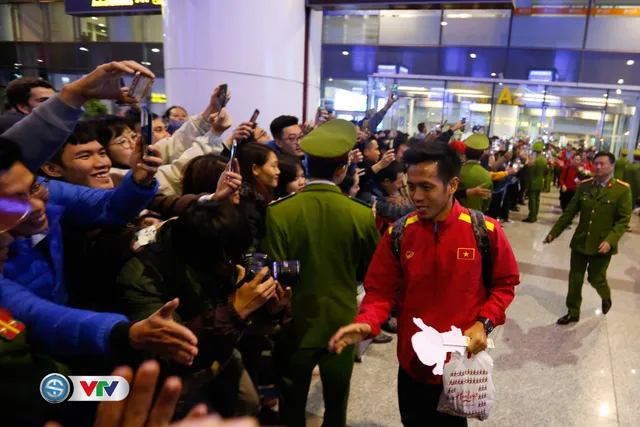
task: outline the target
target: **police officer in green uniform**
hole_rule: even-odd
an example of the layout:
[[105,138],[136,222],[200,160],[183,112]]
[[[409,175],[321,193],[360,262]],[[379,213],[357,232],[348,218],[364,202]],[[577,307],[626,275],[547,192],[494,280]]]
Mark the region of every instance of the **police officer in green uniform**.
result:
[[544,145],[542,141],[538,141],[533,144],[532,151],[536,153],[536,157],[534,161],[529,164],[531,171],[531,176],[528,185],[528,195],[529,199],[528,203],[529,207],[529,215],[522,221],[532,223],[537,221],[540,205],[540,196],[544,183],[544,178],[547,172],[547,161],[542,152],[544,148]]
[[628,165],[625,171],[623,180],[629,184],[631,188],[632,196],[632,203],[637,205],[640,204],[638,200],[640,197],[640,150],[634,150],[634,162]]
[[348,165],[348,154],[358,139],[356,127],[348,121],[336,119],[319,126],[302,139],[300,147],[308,156],[308,169],[309,181],[302,191],[274,202],[267,208],[266,235],[262,243],[262,250],[277,261],[296,260],[300,262],[300,282],[293,287],[292,320],[276,337],[275,362],[279,371],[280,412],[283,424],[295,427],[305,427],[307,397],[314,367],[319,366],[323,386],[325,407],[324,426],[337,427],[345,426],[350,382],[355,355],[354,346],[339,355],[328,351],[327,344],[335,331],[341,327],[350,324],[357,313],[357,270],[364,273],[372,257],[380,237],[375,225],[374,215],[370,206],[343,195],[338,185],[345,177]]
[[621,151],[621,156],[618,158],[616,160],[614,172],[614,177],[617,179],[624,180],[624,174],[626,169],[629,164],[629,162],[627,158],[628,154],[628,148],[624,147]]
[[[493,183],[491,175],[481,164],[480,160],[485,151],[489,148],[490,142],[488,138],[484,135],[476,132],[464,141],[466,146],[465,151],[466,161],[462,167],[460,175],[460,186],[468,189],[475,188],[483,184],[486,189],[493,190]],[[477,198],[464,197],[459,200],[460,204],[469,209],[473,209],[482,212],[487,212],[491,203],[491,198],[484,200]]]
[[612,153],[598,152],[594,161],[595,177],[582,182],[567,208],[551,230],[545,241],[549,243],[559,236],[571,222],[575,215],[580,213],[579,223],[571,242],[571,255],[569,279],[569,288],[566,302],[568,309],[568,314],[559,319],[556,323],[563,325],[578,321],[580,316],[581,295],[585,272],[588,272],[588,280],[602,298],[602,310],[605,315],[612,308],[611,293],[606,276],[611,257],[617,253],[618,242],[627,229],[632,214],[631,193],[628,184],[613,177],[615,158]]
[[[548,159],[547,161],[547,165],[546,172],[544,179],[544,192],[547,193],[551,191],[551,184],[553,180],[554,168],[550,163]],[[548,156],[552,155],[552,152],[550,148],[549,148],[546,155]]]

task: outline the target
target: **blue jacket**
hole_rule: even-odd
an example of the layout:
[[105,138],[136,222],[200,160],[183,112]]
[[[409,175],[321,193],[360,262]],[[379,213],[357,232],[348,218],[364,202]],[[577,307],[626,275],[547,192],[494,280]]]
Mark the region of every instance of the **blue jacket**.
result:
[[[109,334],[117,323],[129,321],[126,317],[118,314],[100,313],[66,307],[68,298],[64,281],[62,228],[60,224],[69,223],[92,226],[100,226],[112,224],[124,224],[139,214],[149,204],[158,187],[142,188],[133,181],[130,171],[116,190],[106,190],[77,186],[59,181],[43,182],[49,189],[50,196],[46,209],[49,225],[46,238],[34,248],[30,238],[17,238],[10,246],[10,259],[5,263],[4,276],[0,276],[0,307],[4,308],[28,326],[31,344],[47,353],[79,355],[101,355],[109,352]],[[87,286],[91,286],[91,277],[87,277]]]

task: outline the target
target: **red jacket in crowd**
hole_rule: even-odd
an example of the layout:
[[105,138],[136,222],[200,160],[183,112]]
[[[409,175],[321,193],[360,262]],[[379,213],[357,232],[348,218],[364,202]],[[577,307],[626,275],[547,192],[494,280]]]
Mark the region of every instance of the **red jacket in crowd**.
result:
[[511,246],[497,221],[487,217],[493,261],[491,291],[489,295],[482,279],[482,267],[481,256],[477,248],[468,211],[454,200],[454,205],[447,218],[435,227],[433,222],[421,222],[416,213],[408,217],[401,246],[399,263],[391,251],[391,233],[385,233],[370,264],[364,283],[366,294],[355,322],[371,324],[372,335],[380,334],[380,325],[387,320],[399,287],[400,292],[398,322],[398,357],[401,367],[416,380],[429,383],[441,383],[442,377],[432,375],[432,368],[421,364],[411,344],[411,336],[420,331],[413,321],[414,316],[420,318],[427,324],[442,333],[450,330],[453,325],[464,331],[474,325],[478,316],[488,317],[497,326],[505,322],[505,311],[514,297],[514,288],[519,282],[519,271]]
[[565,166],[559,179],[560,185],[566,186],[568,191],[572,191],[573,192],[577,191],[577,185],[575,180],[578,178],[578,169],[572,164],[568,164],[570,165]]

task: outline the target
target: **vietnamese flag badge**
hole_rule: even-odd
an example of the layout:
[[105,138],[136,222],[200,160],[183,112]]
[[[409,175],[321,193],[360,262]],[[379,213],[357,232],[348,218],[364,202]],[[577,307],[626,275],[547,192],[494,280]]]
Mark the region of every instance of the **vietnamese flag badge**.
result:
[[457,251],[457,259],[460,260],[466,260],[471,261],[475,260],[475,252],[476,252],[475,248],[458,248]]
[[7,341],[11,341],[22,332],[25,328],[24,324],[12,318],[10,314],[6,310],[0,309],[0,338],[1,338]]

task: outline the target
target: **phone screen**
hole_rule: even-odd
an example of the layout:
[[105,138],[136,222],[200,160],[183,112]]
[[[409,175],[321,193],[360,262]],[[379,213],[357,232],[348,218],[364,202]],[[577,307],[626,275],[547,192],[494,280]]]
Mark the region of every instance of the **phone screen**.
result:
[[0,232],[4,232],[9,230],[24,221],[31,212],[32,208],[30,202],[21,197],[11,196],[0,197]]
[[227,84],[223,84],[220,88],[219,95],[219,99],[220,109],[226,107],[227,97],[227,92],[228,88]]
[[462,124],[466,124],[466,117],[464,118],[462,118],[461,122]]
[[145,156],[147,152],[149,145],[153,144],[153,127],[152,123],[153,119],[151,113],[146,107],[142,106],[141,109],[141,148],[141,157]]
[[152,79],[137,72],[129,89],[129,95],[137,99],[141,99],[147,96],[150,89],[153,83]]
[[394,83],[392,91],[392,98],[395,100],[399,99],[398,98],[398,83]]
[[257,109],[255,109],[249,121],[251,124],[252,122],[255,128],[255,126],[256,122],[260,113],[261,112]]
[[230,154],[230,170],[233,172],[237,172],[234,167],[234,161],[236,156],[237,148],[237,142],[235,141],[233,141]]

